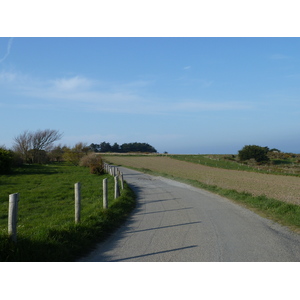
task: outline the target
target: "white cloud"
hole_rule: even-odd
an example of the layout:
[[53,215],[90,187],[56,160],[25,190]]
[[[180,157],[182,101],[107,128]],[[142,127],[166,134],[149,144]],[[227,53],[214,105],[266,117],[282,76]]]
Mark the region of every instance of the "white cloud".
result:
[[0,83],[7,83],[15,81],[17,77],[17,74],[16,73],[3,71],[0,74]]
[[10,38],[8,42],[6,53],[4,56],[5,57],[0,58],[0,63],[1,63],[7,59],[7,58],[10,54],[12,44],[13,40],[13,38]]
[[182,69],[187,70],[191,69],[191,66],[187,66]]
[[91,88],[94,83],[94,81],[88,79],[83,77],[77,76],[70,78],[60,78],[49,82],[53,84],[53,88],[62,91],[73,91],[78,90]]
[[[123,83],[109,82],[103,82],[80,76],[76,76],[68,78],[58,78],[50,80],[43,80],[37,79],[15,72],[0,72],[0,83],[6,83],[5,88],[10,88],[13,93],[27,97],[25,102],[17,105],[25,105],[29,107],[33,107],[49,109],[52,106],[64,108],[69,107],[73,109],[86,111],[137,114],[169,114],[185,112],[217,111],[232,110],[244,110],[252,107],[248,104],[235,101],[217,102],[211,102],[194,99],[189,100],[183,99],[170,102],[171,99],[151,98],[146,94],[144,88],[153,85],[155,86],[153,81],[135,81]],[[206,82],[206,85],[211,85],[213,82]]]

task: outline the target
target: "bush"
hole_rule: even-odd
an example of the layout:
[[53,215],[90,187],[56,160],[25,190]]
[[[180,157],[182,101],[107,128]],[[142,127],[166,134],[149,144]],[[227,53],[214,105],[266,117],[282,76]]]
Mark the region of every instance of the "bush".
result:
[[4,149],[5,148],[0,148],[0,174],[7,174],[11,172],[11,169],[13,165],[14,161],[14,155],[12,151]]
[[90,173],[99,175],[104,174],[104,169],[102,157],[100,155],[93,153],[89,153],[89,154],[81,158],[79,165],[82,166],[91,168],[90,169]]
[[76,166],[77,166],[80,164],[80,160],[86,155],[87,155],[89,149],[84,143],[78,142],[72,149],[65,147],[61,149],[64,151],[63,155],[63,159],[71,163]]
[[269,156],[268,158],[267,154],[269,150],[268,147],[262,147],[255,145],[246,145],[238,152],[239,158],[242,161],[253,159],[255,159],[257,163],[258,162],[268,162],[269,160]]

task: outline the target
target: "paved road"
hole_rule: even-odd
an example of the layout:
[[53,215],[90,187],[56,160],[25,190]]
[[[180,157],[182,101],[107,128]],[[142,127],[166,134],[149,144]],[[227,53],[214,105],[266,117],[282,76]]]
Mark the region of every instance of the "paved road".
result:
[[138,197],[138,205],[126,223],[108,239],[97,247],[91,254],[79,261],[100,262],[169,262],[231,262],[296,261],[300,262],[300,236],[279,225],[233,203],[226,199],[206,191],[167,179],[148,175],[125,168],[120,168],[124,174],[124,178],[136,192]]

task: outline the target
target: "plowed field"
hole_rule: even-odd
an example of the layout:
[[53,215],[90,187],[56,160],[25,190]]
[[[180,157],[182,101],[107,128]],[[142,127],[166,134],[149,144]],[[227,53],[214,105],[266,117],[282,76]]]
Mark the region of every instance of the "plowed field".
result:
[[295,204],[300,205],[300,177],[284,176],[280,175],[262,174],[252,172],[231,170],[210,167],[198,164],[176,160],[168,157],[156,156],[110,156],[106,158],[112,163],[130,167],[143,168],[172,175],[180,178],[197,180],[205,184],[214,185],[227,189],[233,189],[239,192],[248,192],[255,196],[264,195],[268,197]]

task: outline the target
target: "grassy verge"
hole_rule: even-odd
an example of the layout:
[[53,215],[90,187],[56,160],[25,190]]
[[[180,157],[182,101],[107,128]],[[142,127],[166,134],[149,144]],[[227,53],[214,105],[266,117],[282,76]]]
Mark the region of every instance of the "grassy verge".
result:
[[[70,166],[65,164],[55,164],[47,166],[26,166],[17,170],[13,175],[0,177],[0,261],[32,261],[36,262],[61,261],[73,261],[86,254],[96,243],[101,241],[122,224],[135,205],[135,196],[126,183],[120,197],[113,201],[114,190],[113,177],[106,175],[98,176],[90,174],[88,168]],[[18,222],[18,241],[16,245],[9,241],[7,237],[7,225],[8,195],[19,191],[20,195]],[[78,225],[74,223],[74,183],[79,181],[82,185],[82,200],[81,221]],[[109,207],[106,211],[102,209],[102,178],[108,178],[109,193],[108,191]]]
[[161,176],[191,185],[195,187],[201,188],[209,191],[232,200],[236,203],[241,205],[247,208],[264,217],[272,220],[290,228],[292,230],[300,234],[300,206],[284,202],[264,196],[254,196],[249,193],[232,190],[221,188],[215,185],[211,185],[200,182],[196,180],[180,178],[167,173],[159,172],[155,172],[149,169],[141,168],[134,168],[129,166],[127,167],[133,169],[156,176]]

